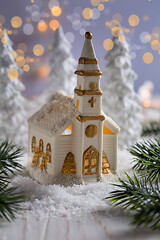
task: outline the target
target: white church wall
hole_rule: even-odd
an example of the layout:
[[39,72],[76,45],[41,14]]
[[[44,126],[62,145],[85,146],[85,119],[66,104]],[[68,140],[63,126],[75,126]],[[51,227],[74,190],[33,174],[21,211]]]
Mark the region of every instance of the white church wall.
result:
[[106,154],[108,159],[109,165],[110,163],[111,172],[115,172],[117,168],[117,135],[115,134],[104,134],[103,137],[103,150]]

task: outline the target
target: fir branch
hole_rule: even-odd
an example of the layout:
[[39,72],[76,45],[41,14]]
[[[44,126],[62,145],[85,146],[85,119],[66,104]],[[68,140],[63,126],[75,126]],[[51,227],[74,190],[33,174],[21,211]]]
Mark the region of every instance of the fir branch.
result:
[[146,136],[160,136],[160,121],[151,121],[147,123],[144,123],[142,126],[142,132],[141,136],[145,137]]
[[125,181],[120,178],[119,179],[120,184],[112,184],[115,186],[119,188],[119,190],[116,190],[111,192],[109,197],[108,197],[104,199],[109,199],[114,206],[120,206],[124,209],[127,209],[133,213],[133,219],[132,223],[137,226],[147,226],[155,230],[156,229],[160,229],[160,188],[157,180],[153,187],[152,180],[148,180],[144,177],[139,180],[135,174],[134,175],[133,179],[127,174],[126,173],[128,181]]
[[148,177],[149,178],[153,180],[157,178],[159,178],[160,180],[160,141],[157,139],[152,140],[147,140],[142,143],[143,142],[138,142],[133,146],[129,149],[130,153],[134,156],[134,161],[136,162],[133,168],[134,169],[142,173],[143,174],[147,173]]
[[7,140],[0,143],[0,219],[4,218],[9,221],[14,219],[16,214],[20,209],[21,211],[20,203],[24,201],[28,196],[24,195],[20,192],[18,192],[18,189],[11,186],[10,188],[9,184],[11,183],[12,177],[11,175],[15,174],[16,172],[21,170],[24,167],[19,163],[19,159],[22,155],[22,149],[21,147],[17,148],[13,143]]

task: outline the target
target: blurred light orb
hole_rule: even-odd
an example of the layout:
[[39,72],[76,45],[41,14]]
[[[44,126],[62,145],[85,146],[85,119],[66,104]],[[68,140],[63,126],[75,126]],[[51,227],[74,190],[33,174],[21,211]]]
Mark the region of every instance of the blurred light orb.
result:
[[103,11],[104,9],[104,5],[102,3],[98,5],[98,9],[99,11]]
[[8,40],[9,39],[5,36],[4,36],[1,38],[1,42],[4,44],[6,44]]
[[156,34],[160,35],[160,27],[158,26],[157,26],[153,28],[152,32]]
[[34,11],[31,16],[31,18],[34,22],[38,22],[40,20],[41,16],[41,15],[38,11]]
[[56,0],[52,0],[48,2],[48,6],[50,10],[55,6],[59,6],[59,2]]
[[83,37],[85,35],[86,29],[85,28],[81,28],[80,31],[80,33]]
[[103,43],[103,46],[105,50],[110,51],[114,46],[114,44],[112,40],[110,39],[105,39]]
[[142,32],[140,35],[140,41],[143,43],[148,43],[150,40],[150,34],[147,32]]
[[38,70],[38,75],[42,77],[47,77],[49,74],[51,70],[50,66],[46,65],[41,66]]
[[144,14],[143,19],[144,21],[148,21],[149,20],[149,16],[145,15]]
[[101,1],[99,0],[92,0],[90,1],[93,6],[98,6],[99,5]]
[[160,46],[160,44],[158,40],[155,40],[151,42],[151,48],[156,51],[159,50]]
[[82,24],[80,20],[75,20],[72,22],[72,26],[74,30],[80,30],[80,29],[82,26]]
[[91,8],[84,8],[83,13],[82,11],[82,16],[86,19],[88,20],[92,18],[93,14],[93,12]]
[[44,52],[44,47],[40,44],[36,44],[33,48],[33,52],[35,56],[42,56]]
[[14,58],[14,60],[17,56],[17,55],[16,51],[11,51],[10,53]]
[[50,27],[54,32],[57,28],[58,30],[59,25],[59,21],[55,20],[51,20],[49,24]]
[[27,64],[26,63],[23,67],[23,69],[26,73],[27,72],[30,70],[30,66]]
[[113,27],[111,30],[112,36],[117,37],[119,37],[120,33],[120,28],[117,26]]
[[10,35],[13,33],[12,30],[8,30],[7,33]]
[[144,53],[143,58],[144,63],[149,64],[153,62],[153,54],[149,52],[145,52],[147,53]]
[[26,23],[23,27],[23,31],[26,35],[30,35],[34,32],[34,28],[32,24],[30,23]]
[[122,22],[123,18],[121,14],[119,13],[117,13],[113,15],[113,19],[116,20],[120,23]]
[[24,52],[28,51],[27,50],[27,45],[24,43],[22,42],[18,44],[17,47],[19,49],[23,51]]
[[52,6],[51,12],[53,16],[57,16],[56,17],[61,15],[62,13],[62,9],[58,6],[54,6],[53,8]]
[[100,11],[96,8],[92,8],[93,15],[92,18],[93,20],[97,20],[100,16]]
[[2,15],[0,15],[0,25],[3,25],[5,22],[5,17]]
[[137,26],[139,23],[139,17],[136,15],[130,15],[128,19],[129,25],[133,27]]
[[16,63],[18,67],[23,67],[23,66],[25,63],[25,58],[22,56],[18,56],[16,59]]
[[123,34],[119,36],[119,41],[121,42],[125,41],[125,36]]
[[75,37],[73,33],[71,32],[67,32],[65,35],[67,39],[70,43],[73,43],[75,39]]
[[33,63],[35,61],[34,58],[30,58],[30,62]]
[[17,56],[21,56],[24,57],[24,51],[20,49],[17,49],[16,52]]
[[37,25],[38,30],[41,32],[45,32],[46,31],[48,27],[45,21],[44,20],[40,20]]
[[13,28],[20,28],[22,24],[22,19],[18,16],[14,16],[11,20],[11,24]]
[[13,68],[12,68],[8,70],[8,77],[10,80],[14,80],[18,78],[18,73],[17,69]]

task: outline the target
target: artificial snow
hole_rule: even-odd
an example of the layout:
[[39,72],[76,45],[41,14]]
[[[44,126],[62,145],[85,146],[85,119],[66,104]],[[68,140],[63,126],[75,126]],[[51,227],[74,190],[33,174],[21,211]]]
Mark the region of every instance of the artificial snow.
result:
[[[23,172],[22,175],[18,175],[13,178],[12,185],[17,188],[22,192],[31,196],[29,200],[22,204],[22,206],[25,210],[25,216],[32,217],[32,216],[43,217],[50,217],[65,216],[69,218],[73,216],[82,216],[89,215],[97,211],[103,211],[108,212],[108,214],[117,210],[112,209],[110,205],[103,199],[108,196],[109,192],[113,190],[112,183],[117,183],[117,177],[119,176],[124,179],[124,171],[129,171],[131,164],[130,154],[126,151],[118,151],[118,170],[116,175],[112,174],[112,173],[106,176],[106,181],[102,182],[94,183],[86,185],[79,185],[74,183],[74,178],[69,176],[61,177],[57,178],[57,184],[45,186],[38,183],[34,180],[29,177],[27,171]],[[65,186],[70,185],[67,187]]]

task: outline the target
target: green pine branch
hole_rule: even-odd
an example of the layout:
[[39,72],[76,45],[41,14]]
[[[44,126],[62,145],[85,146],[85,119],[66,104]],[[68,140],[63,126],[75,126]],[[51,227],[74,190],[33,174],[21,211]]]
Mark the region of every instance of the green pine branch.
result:
[[137,226],[147,226],[155,230],[156,229],[160,229],[160,188],[157,180],[154,185],[153,185],[151,180],[148,181],[145,177],[138,179],[138,177],[134,174],[133,180],[127,173],[127,177],[128,181],[125,181],[120,178],[119,179],[120,184],[112,184],[117,187],[119,189],[111,192],[109,197],[105,199],[109,199],[114,206],[121,206],[121,208],[126,209],[127,209],[132,212],[133,216],[133,220],[132,223]]
[[149,136],[160,136],[160,121],[151,121],[147,123],[144,123],[142,126],[142,134],[140,134],[144,137]]
[[157,178],[160,180],[160,141],[157,139],[153,139],[155,140],[147,140],[143,142],[138,142],[133,146],[129,149],[129,150],[132,155],[134,159],[135,164],[133,168],[134,169],[143,174],[147,173],[148,177],[149,178],[153,180]]
[[19,192],[17,188],[13,188],[10,184],[12,179],[12,176],[18,171],[22,170],[23,166],[19,163],[19,159],[22,155],[23,154],[22,149],[21,147],[17,148],[13,143],[7,140],[0,143],[0,219],[5,219],[9,221],[14,219],[18,211],[21,210],[20,203],[24,201],[28,196],[24,195],[22,194],[24,193]]

